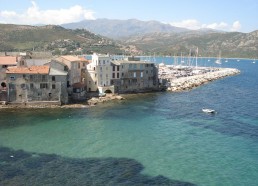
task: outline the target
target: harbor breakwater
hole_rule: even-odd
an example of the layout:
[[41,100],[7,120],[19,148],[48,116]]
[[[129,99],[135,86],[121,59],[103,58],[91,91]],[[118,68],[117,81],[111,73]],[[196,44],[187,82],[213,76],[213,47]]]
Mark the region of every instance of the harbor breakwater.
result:
[[168,86],[167,90],[170,91],[174,92],[178,92],[191,89],[199,86],[206,83],[219,79],[229,76],[232,76],[240,73],[241,72],[237,69],[231,68],[219,68],[215,70],[201,74],[198,74],[190,76],[175,78],[168,79]]

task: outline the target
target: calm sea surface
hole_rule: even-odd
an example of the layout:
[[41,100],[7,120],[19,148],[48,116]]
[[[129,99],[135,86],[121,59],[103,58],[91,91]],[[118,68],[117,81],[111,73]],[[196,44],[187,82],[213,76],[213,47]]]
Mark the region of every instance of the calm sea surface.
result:
[[[241,70],[241,74],[212,82],[187,92],[177,93],[168,92],[145,94],[130,97],[123,101],[118,101],[102,104],[92,108],[72,109],[42,109],[0,110],[0,185],[20,185],[24,183],[31,185],[84,185],[171,185],[175,184],[204,186],[211,185],[227,186],[232,185],[258,185],[258,60],[254,65],[253,60],[244,60],[228,59],[228,63],[223,62],[222,67],[233,67]],[[199,59],[199,65],[214,66],[214,59]],[[218,112],[212,115],[201,112],[202,106],[214,109]],[[172,58],[155,58],[157,62],[172,64]]]

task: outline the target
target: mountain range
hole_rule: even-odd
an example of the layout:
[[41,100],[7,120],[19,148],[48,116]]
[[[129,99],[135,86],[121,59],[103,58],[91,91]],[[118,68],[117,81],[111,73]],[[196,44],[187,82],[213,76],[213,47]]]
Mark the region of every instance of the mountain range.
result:
[[104,19],[97,19],[95,20],[84,20],[80,22],[74,23],[65,24],[61,25],[65,28],[70,29],[75,29],[79,28],[82,29],[86,29],[94,33],[114,39],[119,39],[130,36],[141,34],[145,34],[155,32],[162,32],[160,33],[169,32],[173,32],[178,33],[182,32],[189,31],[188,29],[171,26],[170,24],[166,24],[156,21],[143,21],[135,19],[124,20]]
[[61,26],[53,25],[39,26],[0,24],[0,51],[18,51],[23,50],[50,51],[54,54],[72,54],[91,53],[95,52],[102,53],[119,54],[142,55],[176,55],[195,55],[194,51],[199,50],[199,56],[206,56],[217,57],[219,53],[224,57],[258,58],[258,30],[250,33],[230,32],[225,32],[207,29],[203,30],[189,30],[182,28],[174,27],[170,25],[155,21],[140,21],[135,19],[123,20],[98,19],[96,20],[88,20],[75,23],[66,24]]
[[216,57],[221,52],[222,57],[243,57],[258,58],[258,31],[250,32],[252,33],[227,32],[209,29],[192,30],[176,27],[156,21],[142,21],[134,19],[124,20],[98,19],[96,20],[85,20],[77,23],[73,23],[62,25],[63,26],[70,29],[83,28],[90,30],[92,32],[114,39],[119,43],[128,46],[134,46],[138,51],[148,55],[153,55],[154,53],[158,55],[188,55],[192,51],[199,49],[199,55]]

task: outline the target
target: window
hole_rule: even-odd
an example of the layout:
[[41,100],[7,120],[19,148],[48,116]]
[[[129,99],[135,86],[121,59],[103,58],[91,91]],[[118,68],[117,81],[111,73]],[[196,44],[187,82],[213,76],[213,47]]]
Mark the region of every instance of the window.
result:
[[103,65],[105,65],[105,60],[103,60]]
[[119,73],[117,73],[117,78],[119,78]]
[[95,67],[93,68],[94,70],[95,72]]
[[115,73],[113,73],[112,76],[112,78],[115,78]]
[[137,64],[134,64],[134,69],[137,69]]
[[89,86],[91,83],[91,81],[89,81]]
[[122,70],[124,66],[122,64]]
[[42,81],[46,81],[46,75],[42,75]]
[[146,70],[146,74],[148,74],[148,70]]
[[40,89],[48,88],[48,84],[46,83],[41,83],[40,85]]
[[7,65],[2,65],[2,68],[7,68]]
[[122,77],[124,77],[124,73],[122,73]]
[[136,78],[136,72],[133,72],[133,77]]
[[30,80],[33,80],[33,75],[30,75]]
[[78,63],[78,69],[80,69],[80,63]]
[[108,78],[108,74],[106,74],[106,78]]
[[52,84],[52,89],[56,89],[56,84]]
[[15,76],[10,76],[10,80],[15,80]]
[[113,66],[113,71],[115,71],[115,66]]
[[64,71],[68,71],[68,66],[64,66]]
[[141,79],[143,76],[143,72],[141,72],[140,75]]
[[102,67],[100,67],[100,71],[102,71]]
[[117,66],[117,71],[119,71],[119,66]]
[[30,89],[33,89],[34,88],[34,84],[32,83],[30,83]]
[[21,84],[21,87],[22,89],[26,89],[26,85],[25,84]]
[[52,76],[52,81],[55,81],[55,76]]

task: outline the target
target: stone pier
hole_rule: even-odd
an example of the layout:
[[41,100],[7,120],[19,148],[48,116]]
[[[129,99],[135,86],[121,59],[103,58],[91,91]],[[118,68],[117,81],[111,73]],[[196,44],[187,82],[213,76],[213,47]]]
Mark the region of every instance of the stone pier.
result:
[[168,91],[177,92],[191,89],[195,87],[197,87],[208,82],[223,78],[228,76],[232,76],[240,73],[241,72],[237,69],[231,68],[220,68],[213,71],[207,72],[200,74],[195,74],[190,76],[173,78],[167,79],[167,89]]

